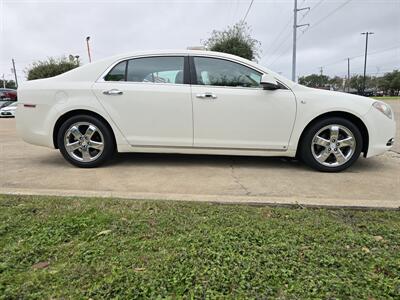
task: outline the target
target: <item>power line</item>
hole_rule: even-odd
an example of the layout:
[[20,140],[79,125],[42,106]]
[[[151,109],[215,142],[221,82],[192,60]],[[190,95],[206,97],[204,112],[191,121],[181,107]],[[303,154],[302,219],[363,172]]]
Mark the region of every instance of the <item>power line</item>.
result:
[[317,26],[323,22],[338,11],[351,2],[353,0],[347,0],[347,1],[343,3],[326,15],[317,21],[315,22],[310,26],[309,27],[307,31]]
[[283,33],[290,24],[292,22],[293,16],[292,16],[282,29],[279,33],[275,38],[266,52],[267,53],[268,53],[270,49],[271,50],[276,43],[277,42],[279,41],[282,36]]
[[[277,42],[279,41],[282,36],[283,33],[286,29],[291,24],[293,20],[293,16],[291,16],[291,17],[276,37],[271,44],[273,46],[270,46],[266,52],[266,55],[265,54],[262,58],[266,56],[269,51],[270,50],[271,50],[276,43]],[[327,0],[320,0],[319,2],[304,14],[300,20],[300,21],[304,19],[311,11],[313,11],[325,1]],[[283,45],[285,41],[282,41],[275,49],[272,53],[271,56],[273,56]],[[285,36],[284,40],[290,37],[290,31],[289,34]],[[277,59],[276,58],[272,64],[279,59],[282,55],[280,55]],[[300,38],[302,35],[298,38],[300,39]]]
[[[369,56],[385,52],[397,49],[400,49],[400,47],[398,44],[397,46],[393,46],[388,48],[378,50],[371,52],[368,54]],[[329,63],[322,66],[325,67],[338,64],[343,62],[347,60],[347,58],[343,58],[343,59],[338,60],[331,63]],[[349,57],[350,60],[362,57],[364,56],[364,54],[360,54],[360,55]]]
[[[400,49],[400,46],[396,46],[388,48],[375,51],[371,52],[368,54],[369,56],[380,53],[389,51],[391,50]],[[364,56],[364,54],[362,54],[357,56],[351,57],[350,57],[351,59],[358,58]]]
[[300,21],[304,19],[307,16],[319,6],[326,0],[320,0],[315,6],[311,7],[311,9],[306,12],[301,18]]
[[[275,54],[275,52],[276,54],[287,41],[290,36],[291,36],[291,32],[288,32],[287,34],[281,42],[275,49],[270,56],[270,58],[268,58],[268,62]],[[282,54],[278,56],[278,57],[282,56]]]
[[[398,44],[397,46],[393,46],[391,47],[378,50],[374,51],[369,53],[368,56],[370,56],[394,50],[400,49],[400,47]],[[283,55],[286,55],[290,47],[290,44],[280,55],[269,64],[267,65],[271,66],[277,62]],[[337,60],[330,63],[326,64],[322,66],[323,68],[341,63],[344,63],[349,58],[342,58],[344,59]],[[360,54],[360,55],[349,57],[350,61],[351,60],[363,57],[364,55],[365,54]]]
[[242,23],[244,23],[252,6],[254,1],[255,0],[251,0],[251,2],[249,6],[243,19],[242,18]]
[[310,12],[314,10],[326,0],[320,0],[316,5],[311,8]]
[[281,57],[287,54],[289,49],[290,49],[292,45],[289,44],[288,47],[285,48],[285,51],[282,51],[280,55],[270,64],[269,65],[271,66],[277,62]]

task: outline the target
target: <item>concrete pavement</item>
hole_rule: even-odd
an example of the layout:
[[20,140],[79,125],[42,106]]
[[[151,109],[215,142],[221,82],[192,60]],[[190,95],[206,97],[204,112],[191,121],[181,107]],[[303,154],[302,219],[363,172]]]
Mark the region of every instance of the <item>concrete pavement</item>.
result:
[[[400,207],[400,128],[398,129],[397,144],[394,150],[381,156],[368,159],[360,158],[358,162],[346,172],[332,174],[316,172],[296,161],[276,158],[185,155],[151,154],[120,154],[110,163],[103,167],[95,169],[80,169],[72,166],[66,162],[58,151],[30,145],[23,142],[16,136],[14,119],[0,119],[0,193],[116,197],[143,199],[156,199],[245,203],[291,204],[357,207],[379,207],[396,208]],[[390,101],[397,118],[397,125],[400,126],[400,101]]]

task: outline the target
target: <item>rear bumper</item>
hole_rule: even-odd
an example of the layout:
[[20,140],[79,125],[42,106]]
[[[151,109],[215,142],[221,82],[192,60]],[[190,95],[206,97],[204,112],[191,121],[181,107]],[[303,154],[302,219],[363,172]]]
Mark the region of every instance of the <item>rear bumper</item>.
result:
[[396,123],[394,120],[394,114],[391,119],[390,119],[382,113],[373,107],[371,108],[364,118],[368,129],[369,137],[369,144],[368,151],[366,157],[370,157],[381,154],[391,149],[395,141],[396,129]]
[[47,147],[54,148],[54,145],[52,137],[52,132],[49,130],[51,122],[49,120],[48,108],[47,105],[38,105],[34,108],[25,107],[22,103],[20,103],[17,110],[16,115],[16,122],[17,132],[20,137],[26,142],[35,145]]

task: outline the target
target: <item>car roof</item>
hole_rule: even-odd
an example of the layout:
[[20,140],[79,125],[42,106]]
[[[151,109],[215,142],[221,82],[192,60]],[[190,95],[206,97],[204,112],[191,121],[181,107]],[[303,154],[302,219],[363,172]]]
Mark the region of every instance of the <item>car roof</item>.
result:
[[[249,66],[264,73],[269,73],[282,82],[289,86],[295,85],[295,83],[276,73],[254,62],[241,57],[225,53],[212,51],[202,50],[173,49],[171,50],[159,50],[137,51],[124,53],[104,58],[84,65],[57,76],[46,79],[35,80],[35,82],[47,80],[64,81],[91,81],[96,80],[110,67],[121,60],[144,56],[173,55],[179,55],[204,56],[229,59]],[[28,81],[23,84],[26,85],[32,81]]]
[[250,60],[234,55],[226,53],[213,51],[203,50],[198,50],[176,49],[172,49],[168,50],[159,50],[137,51],[124,53],[109,57],[119,60],[120,59],[126,59],[132,57],[142,56],[173,55],[179,55],[202,56],[207,56],[212,57],[225,58],[241,62],[245,64],[251,65],[256,68],[260,68],[261,66],[254,62]]

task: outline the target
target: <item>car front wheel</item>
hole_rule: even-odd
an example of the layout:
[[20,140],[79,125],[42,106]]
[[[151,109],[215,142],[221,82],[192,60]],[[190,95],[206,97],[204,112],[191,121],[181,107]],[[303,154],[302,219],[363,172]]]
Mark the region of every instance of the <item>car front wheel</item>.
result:
[[72,164],[79,167],[88,168],[99,166],[108,160],[113,155],[115,147],[113,137],[111,131],[103,122],[92,116],[84,115],[80,115],[78,116],[74,116],[65,121],[60,128],[57,138],[60,151],[66,160]]
[[344,170],[351,166],[358,158],[362,149],[362,135],[358,127],[348,120],[340,117],[335,117],[317,121],[306,131],[300,145],[300,156],[305,163],[317,170],[327,172],[336,172]]

